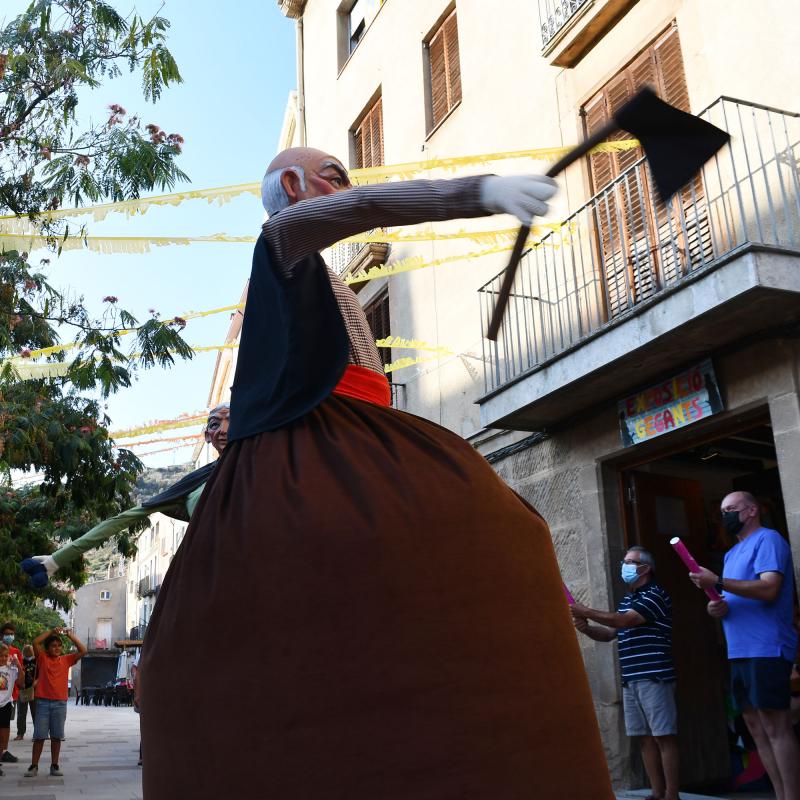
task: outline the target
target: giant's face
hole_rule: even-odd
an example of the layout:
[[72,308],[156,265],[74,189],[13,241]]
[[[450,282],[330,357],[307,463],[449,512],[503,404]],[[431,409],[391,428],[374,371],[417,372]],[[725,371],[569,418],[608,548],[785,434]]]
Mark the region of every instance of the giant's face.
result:
[[331,194],[352,188],[349,177],[346,170],[339,160],[329,155],[324,155],[310,160],[306,169],[306,190],[299,199],[304,199]]
[[227,444],[227,437],[230,409],[226,407],[221,407],[212,410],[208,418],[205,435],[205,440],[210,443],[218,453],[222,453]]

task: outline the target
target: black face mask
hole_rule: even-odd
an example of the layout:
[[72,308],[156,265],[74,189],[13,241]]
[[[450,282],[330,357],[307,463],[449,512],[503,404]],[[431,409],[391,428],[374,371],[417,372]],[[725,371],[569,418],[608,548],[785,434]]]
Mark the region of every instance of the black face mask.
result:
[[739,519],[740,512],[734,511],[729,511],[725,512],[722,512],[722,524],[728,534],[732,536],[736,536],[741,531],[744,526],[744,522]]

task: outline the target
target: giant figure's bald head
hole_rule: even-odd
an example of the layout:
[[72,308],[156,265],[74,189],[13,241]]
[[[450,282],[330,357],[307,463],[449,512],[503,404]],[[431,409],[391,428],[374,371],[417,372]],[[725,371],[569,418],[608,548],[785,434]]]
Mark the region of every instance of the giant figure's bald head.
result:
[[299,201],[351,188],[347,172],[340,160],[317,149],[305,147],[297,147],[285,150],[278,154],[270,164],[262,184],[262,200],[267,211],[271,215]]

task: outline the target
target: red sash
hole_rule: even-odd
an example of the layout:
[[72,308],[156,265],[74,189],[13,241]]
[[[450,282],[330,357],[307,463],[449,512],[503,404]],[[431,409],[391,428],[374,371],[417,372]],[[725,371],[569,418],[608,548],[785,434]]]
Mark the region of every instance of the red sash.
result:
[[370,369],[350,364],[346,369],[341,379],[333,390],[333,394],[345,396],[373,403],[377,405],[391,406],[391,391],[387,379]]

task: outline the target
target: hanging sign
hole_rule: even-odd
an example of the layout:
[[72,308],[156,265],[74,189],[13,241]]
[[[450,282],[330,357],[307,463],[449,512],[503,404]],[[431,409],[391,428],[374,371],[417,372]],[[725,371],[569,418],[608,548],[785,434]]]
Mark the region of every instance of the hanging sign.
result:
[[622,442],[625,447],[648,441],[672,430],[684,427],[718,413],[724,409],[711,361],[707,360],[671,378],[618,401],[618,412]]

